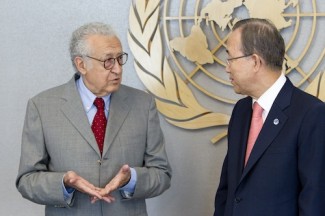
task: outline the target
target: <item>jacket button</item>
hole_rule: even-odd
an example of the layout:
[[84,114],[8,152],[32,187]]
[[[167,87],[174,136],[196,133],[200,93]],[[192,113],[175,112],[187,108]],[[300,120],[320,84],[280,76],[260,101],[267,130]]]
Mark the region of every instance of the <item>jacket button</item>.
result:
[[236,204],[237,203],[241,202],[242,199],[240,197],[236,197],[235,200]]

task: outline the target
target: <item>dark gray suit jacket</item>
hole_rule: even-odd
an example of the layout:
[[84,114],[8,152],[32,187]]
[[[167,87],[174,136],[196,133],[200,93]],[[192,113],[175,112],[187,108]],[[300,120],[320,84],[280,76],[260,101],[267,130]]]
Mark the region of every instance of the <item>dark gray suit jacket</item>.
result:
[[252,110],[252,99],[248,97],[238,101],[233,111],[228,130],[228,150],[223,167],[219,187],[216,194],[215,205],[215,216],[325,216],[325,103],[293,86],[291,82],[287,80],[274,102],[255,144],[247,164],[244,169],[244,160]]

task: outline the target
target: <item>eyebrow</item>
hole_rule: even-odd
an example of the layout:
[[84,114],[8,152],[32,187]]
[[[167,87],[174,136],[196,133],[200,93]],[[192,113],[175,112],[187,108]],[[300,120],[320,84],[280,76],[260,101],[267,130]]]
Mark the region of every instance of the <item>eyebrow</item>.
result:
[[[111,53],[105,54],[101,57],[97,57],[99,58],[96,60],[101,60],[103,62],[109,59],[114,58],[116,58],[123,54],[125,52],[120,52],[122,53],[118,53],[117,52],[116,57],[113,56],[115,55]],[[91,58],[93,57],[87,56]]]
[[113,58],[115,55],[117,57],[123,54],[125,52],[122,51],[115,54],[116,53],[109,53],[105,54],[105,58]]

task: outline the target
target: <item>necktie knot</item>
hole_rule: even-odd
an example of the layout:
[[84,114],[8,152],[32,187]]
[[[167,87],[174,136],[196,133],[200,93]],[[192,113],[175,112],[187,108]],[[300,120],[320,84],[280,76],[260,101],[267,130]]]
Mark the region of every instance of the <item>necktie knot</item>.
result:
[[94,102],[94,104],[97,108],[99,110],[104,110],[105,104],[104,100],[101,98],[96,98]]

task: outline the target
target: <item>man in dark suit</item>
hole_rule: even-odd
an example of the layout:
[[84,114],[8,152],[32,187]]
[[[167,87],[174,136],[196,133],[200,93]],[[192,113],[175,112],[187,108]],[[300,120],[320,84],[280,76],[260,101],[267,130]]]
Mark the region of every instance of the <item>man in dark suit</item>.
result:
[[[228,64],[226,70],[236,93],[249,96],[238,101],[233,110],[228,130],[228,149],[223,166],[220,181],[215,200],[215,216],[325,216],[325,104],[316,98],[296,88],[282,72],[285,49],[284,40],[274,25],[267,20],[259,19],[246,19],[236,23],[227,41]],[[259,105],[261,112],[260,118],[262,124],[260,129],[256,130],[257,120],[251,120],[253,103]],[[247,145],[250,135],[260,130],[253,146]]]
[[171,171],[165,150],[164,138],[160,126],[154,99],[145,92],[121,85],[122,75],[122,66],[127,62],[127,55],[123,50],[120,41],[110,26],[100,23],[89,23],[79,28],[73,33],[70,46],[71,59],[77,73],[73,77],[68,83],[45,91],[30,99],[28,103],[23,133],[20,165],[16,185],[22,196],[32,201],[46,206],[45,215],[87,216],[91,215],[112,216],[116,215],[131,216],[147,216],[145,199],[159,195],[170,187]]

